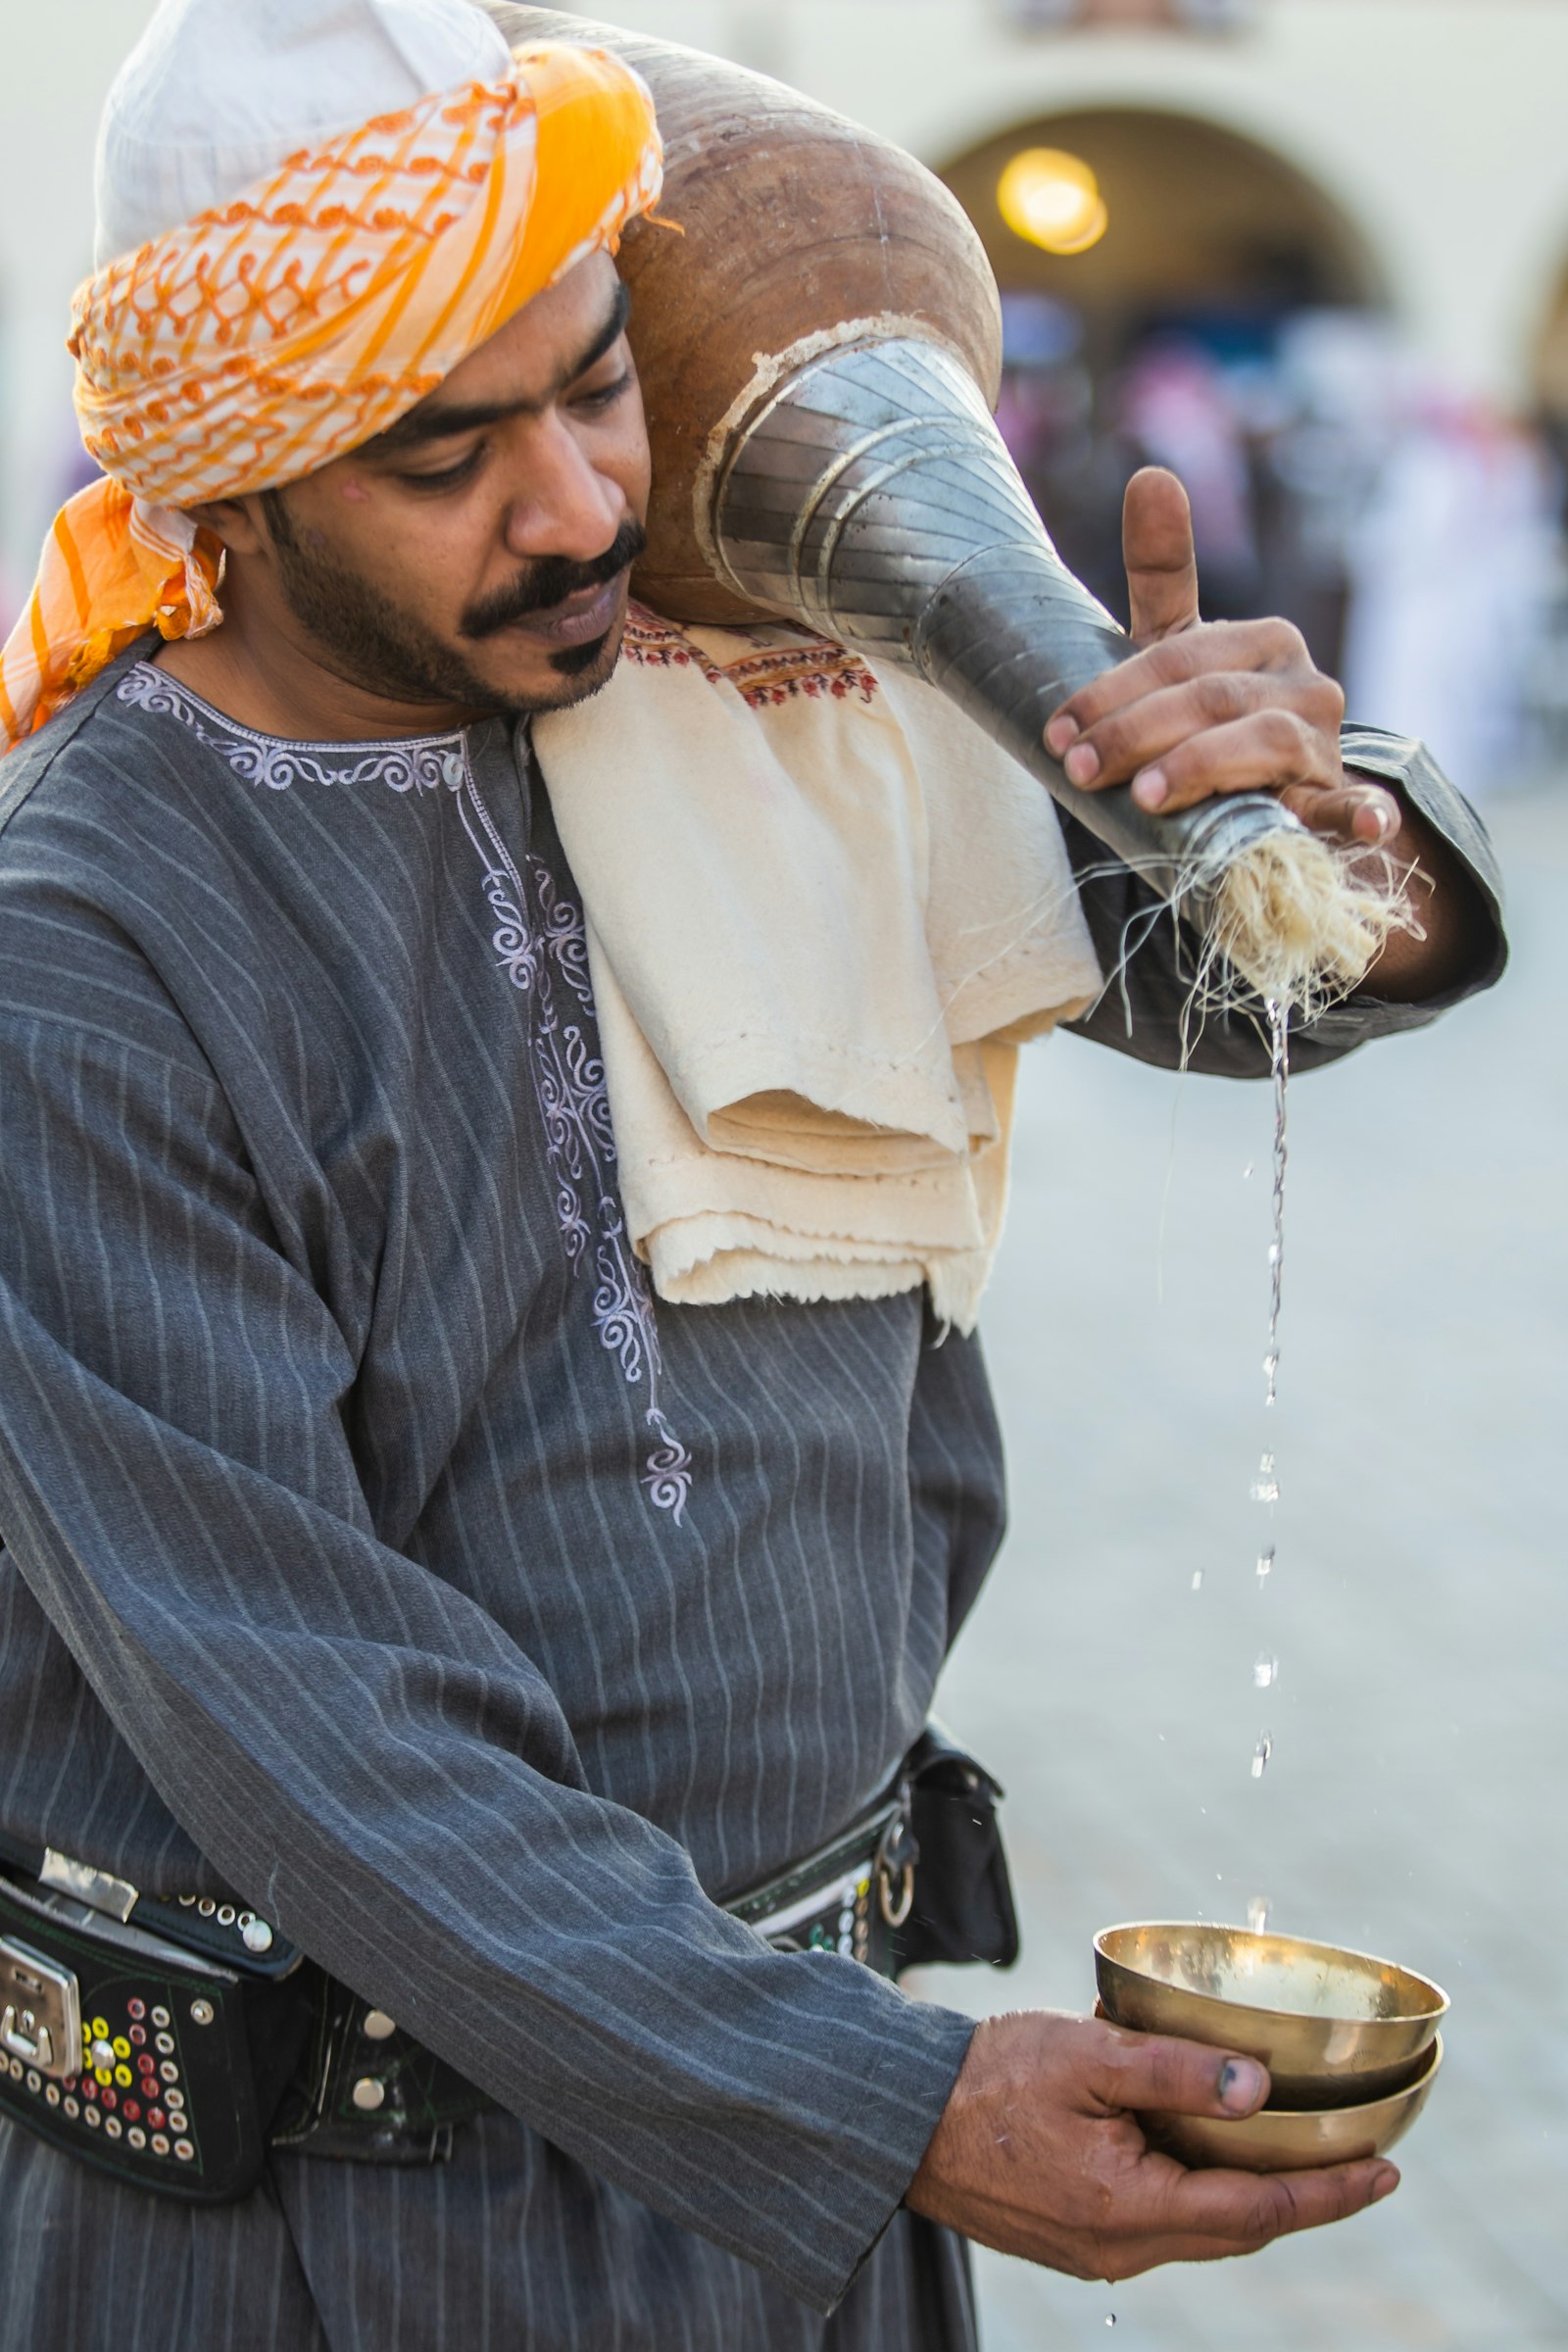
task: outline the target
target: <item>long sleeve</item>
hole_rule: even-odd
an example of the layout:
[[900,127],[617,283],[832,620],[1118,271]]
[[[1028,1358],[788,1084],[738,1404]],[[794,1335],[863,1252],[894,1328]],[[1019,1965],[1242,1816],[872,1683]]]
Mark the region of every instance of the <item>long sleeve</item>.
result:
[[50,1011],[8,1009],[0,1023],[0,1530],[18,1567],[168,1807],[233,1887],[319,1961],[571,2155],[661,2212],[760,2267],[808,2303],[829,2309],[899,2201],[944,2106],[972,2027],[833,1955],[776,1955],[705,1897],[682,1846],[636,1814],[590,1792],[563,1709],[536,1664],[455,1582],[378,1540],[350,1446],[356,1353],[298,1250],[284,1247],[223,1089],[156,973],[99,918],[56,904],[10,951],[50,960]]
[[[1062,814],[1062,828],[1102,970],[1118,974],[1087,1016],[1069,1026],[1072,1031],[1155,1065],[1174,1069],[1181,1060],[1184,1010],[1192,986],[1194,950],[1150,885],[1126,868],[1109,866],[1104,846],[1074,819]],[[1355,994],[1309,1025],[1292,1029],[1291,1065],[1299,1072],[1336,1059],[1372,1040],[1427,1025],[1456,1003],[1494,984],[1506,964],[1500,872],[1481,821],[1418,742],[1353,725],[1344,731],[1345,764],[1388,782],[1428,820],[1467,866],[1487,917],[1487,930],[1470,970],[1457,986],[1418,1003],[1392,1003],[1368,994]],[[1250,1079],[1268,1074],[1267,1030],[1255,1002],[1208,1018],[1193,1045],[1189,1066],[1201,1073]]]

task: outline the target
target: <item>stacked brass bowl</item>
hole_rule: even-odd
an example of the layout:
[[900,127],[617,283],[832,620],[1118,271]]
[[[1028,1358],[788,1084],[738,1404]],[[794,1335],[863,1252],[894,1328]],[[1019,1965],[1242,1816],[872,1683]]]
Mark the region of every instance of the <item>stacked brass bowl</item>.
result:
[[1101,2005],[1110,2022],[1127,2029],[1180,2036],[1255,2058],[1270,2070],[1271,2095],[1259,2113],[1237,2123],[1168,2114],[1145,2119],[1150,2135],[1185,2164],[1267,2171],[1301,2169],[1385,2153],[1409,2130],[1429,2096],[1443,2059],[1440,2025],[1450,2004],[1439,1985],[1395,1964],[1337,1946],[1208,1923],[1130,1924],[1105,1930],[1094,1941]]

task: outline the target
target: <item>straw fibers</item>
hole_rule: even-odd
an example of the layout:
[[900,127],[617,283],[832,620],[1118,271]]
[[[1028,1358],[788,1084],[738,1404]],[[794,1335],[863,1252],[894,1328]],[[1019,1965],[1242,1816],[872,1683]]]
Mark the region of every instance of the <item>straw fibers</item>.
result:
[[1421,933],[1408,892],[1409,872],[1386,853],[1352,845],[1335,846],[1300,826],[1254,839],[1217,873],[1196,870],[1188,888],[1204,906],[1203,978],[1228,996],[1217,967],[1223,963],[1267,1002],[1279,1003],[1306,1021],[1359,987],[1394,935]]

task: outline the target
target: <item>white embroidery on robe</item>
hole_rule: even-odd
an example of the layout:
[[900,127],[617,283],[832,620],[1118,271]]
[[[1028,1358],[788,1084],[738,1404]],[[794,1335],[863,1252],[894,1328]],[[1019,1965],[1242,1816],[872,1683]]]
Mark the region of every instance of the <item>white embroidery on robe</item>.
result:
[[559,891],[548,865],[531,851],[525,858],[527,884],[485,807],[461,734],[340,750],[259,735],[198,703],[156,667],[137,662],[118,685],[118,700],[150,712],[173,716],[246,781],[279,792],[299,783],[332,786],[382,783],[398,793],[443,789],[452,793],[480,864],[493,922],[491,944],[507,980],[528,1001],[530,1059],[555,1191],[557,1217],[569,1266],[592,1281],[592,1315],[602,1346],[614,1356],[629,1387],[648,1386],[645,1425],[655,1439],[640,1479],[652,1504],[681,1525],[692,1483],[692,1456],[669,1427],[658,1398],[662,1362],[649,1282],[626,1234],[614,1172],[616,1156],[604,1066],[590,1040],[593,1005],[583,916],[575,902]]

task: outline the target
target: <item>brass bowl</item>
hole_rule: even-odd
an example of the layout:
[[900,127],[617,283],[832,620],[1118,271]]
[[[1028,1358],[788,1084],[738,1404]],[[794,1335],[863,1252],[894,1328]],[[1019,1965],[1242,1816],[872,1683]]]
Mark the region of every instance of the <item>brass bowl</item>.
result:
[[1271,2075],[1270,2110],[1320,2110],[1380,2100],[1410,2083],[1450,2004],[1440,1986],[1392,1963],[1332,1945],[1207,1923],[1123,1925],[1106,1930],[1094,1939],[1100,1996],[1109,2020],[1122,2028],[1181,2036],[1260,2059]]
[[1301,2112],[1265,2107],[1248,2119],[1234,2122],[1162,2113],[1139,2118],[1150,2141],[1191,2168],[1222,2167],[1259,2172],[1303,2170],[1386,2154],[1412,2126],[1427,2101],[1443,2061],[1443,2039],[1439,2033],[1426,2051],[1416,2078],[1395,2093],[1366,2103]]

